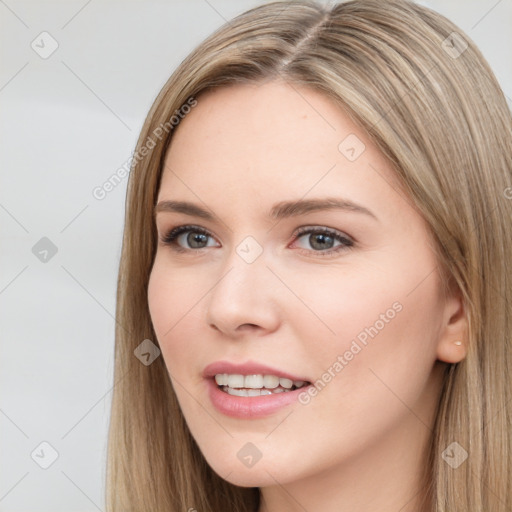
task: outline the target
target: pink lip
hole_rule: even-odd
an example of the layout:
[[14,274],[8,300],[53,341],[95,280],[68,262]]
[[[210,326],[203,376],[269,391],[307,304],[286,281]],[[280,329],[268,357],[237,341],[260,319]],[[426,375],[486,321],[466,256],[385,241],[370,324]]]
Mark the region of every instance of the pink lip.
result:
[[300,388],[293,391],[283,392],[275,394],[251,397],[246,397],[234,396],[222,391],[213,378],[207,378],[206,382],[209,398],[216,409],[223,414],[234,418],[249,419],[267,416],[284,407],[298,401],[298,395],[308,389],[311,385]]
[[223,414],[237,418],[248,419],[261,417],[269,415],[287,405],[297,402],[299,394],[307,390],[309,386],[305,386],[296,390],[267,395],[251,397],[244,397],[234,396],[222,391],[216,383],[214,376],[221,373],[248,375],[260,374],[274,375],[296,381],[310,381],[305,378],[296,376],[271,367],[253,362],[247,362],[243,364],[236,364],[225,361],[218,361],[207,366],[203,372],[203,376],[206,380],[207,389],[210,400],[216,409]]
[[273,375],[284,378],[287,378],[293,381],[310,381],[307,378],[293,375],[281,370],[265,365],[250,361],[242,364],[237,364],[226,361],[217,361],[205,367],[203,373],[203,377],[208,378],[213,377],[217,374],[230,374],[253,375],[261,374],[266,375]]

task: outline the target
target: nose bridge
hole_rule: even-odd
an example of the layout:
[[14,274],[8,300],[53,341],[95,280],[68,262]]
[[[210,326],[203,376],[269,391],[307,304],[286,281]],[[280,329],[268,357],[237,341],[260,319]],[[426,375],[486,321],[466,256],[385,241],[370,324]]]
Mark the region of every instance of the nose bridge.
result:
[[264,251],[263,244],[258,242],[251,234],[243,238],[238,244],[234,245],[227,255],[223,267],[222,275],[226,276],[219,282],[219,286],[224,280],[223,287],[233,288],[233,293],[239,295],[248,296],[244,291],[245,286],[249,287],[246,291],[253,290],[253,296],[260,292],[255,286],[258,282],[262,283],[267,280],[266,274],[270,273],[267,267],[267,259],[268,251]]
[[211,292],[208,304],[207,319],[208,323],[226,332],[233,331],[242,324],[252,324],[268,329],[272,329],[277,319],[277,309],[276,299],[273,295],[275,288],[270,281],[275,278],[267,267],[267,254],[261,244],[253,236],[246,236],[240,243],[233,247],[223,264],[219,277]]

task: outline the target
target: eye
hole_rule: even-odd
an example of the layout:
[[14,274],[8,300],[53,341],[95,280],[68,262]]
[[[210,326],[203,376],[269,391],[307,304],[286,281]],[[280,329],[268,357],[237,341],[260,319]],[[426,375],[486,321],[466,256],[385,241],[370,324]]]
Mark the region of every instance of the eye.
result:
[[[328,256],[353,247],[355,242],[342,232],[324,227],[305,227],[299,229],[295,236],[295,240],[305,239],[312,249],[299,248],[299,252],[307,254],[316,253],[320,256]],[[215,246],[215,243],[208,243],[214,239],[211,234],[206,230],[198,226],[190,225],[182,225],[174,228],[161,237],[162,243],[170,247],[177,252],[197,251],[204,248]],[[337,241],[339,245],[335,245]]]
[[[204,248],[210,246],[208,243],[208,238],[212,238],[209,232],[200,227],[191,225],[182,225],[184,226],[179,226],[171,230],[160,239],[164,245],[168,245],[178,252],[184,252],[188,250],[195,250]],[[182,247],[183,243],[189,244],[189,247]]]
[[[296,236],[297,241],[303,237],[312,249],[306,250],[306,253],[316,252],[321,256],[328,256],[353,247],[355,242],[349,237],[343,233],[338,231],[323,227],[308,227],[299,229]],[[339,242],[336,247],[335,242]]]

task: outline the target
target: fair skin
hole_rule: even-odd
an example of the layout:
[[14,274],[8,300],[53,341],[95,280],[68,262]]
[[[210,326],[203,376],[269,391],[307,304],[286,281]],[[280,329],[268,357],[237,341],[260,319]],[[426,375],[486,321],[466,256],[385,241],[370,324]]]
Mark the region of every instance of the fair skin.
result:
[[[202,245],[193,245],[197,232],[181,235],[175,244],[189,251],[181,252],[159,242],[150,278],[148,298],[152,321],[171,380],[188,426],[206,460],[216,473],[235,485],[260,487],[263,499],[259,512],[287,512],[321,510],[325,512],[418,512],[422,486],[421,472],[440,394],[443,363],[456,363],[465,357],[465,347],[453,343],[464,338],[467,324],[459,294],[443,295],[436,259],[424,220],[399,189],[392,167],[363,131],[328,98],[310,89],[273,81],[258,85],[234,85],[203,95],[175,132],[165,162],[158,200],[189,201],[213,213],[214,220],[164,210],[155,215],[159,238],[176,226],[190,224],[209,231]],[[256,361],[317,381],[331,367],[364,329],[374,325],[395,303],[402,306],[367,343],[306,405],[296,402],[262,418],[244,419],[225,416],[211,404],[202,375],[205,366],[217,360]],[[342,196],[365,207],[377,218],[360,212],[337,209],[315,211],[275,221],[266,215],[274,204],[284,201]],[[321,247],[318,234],[295,235],[299,227],[336,230],[354,243],[348,248],[335,238]],[[248,264],[235,250],[247,236],[252,236],[264,250],[254,262]],[[351,133],[367,146],[358,158],[351,162],[337,147]],[[252,468],[242,464],[236,453],[249,441],[263,454]]]

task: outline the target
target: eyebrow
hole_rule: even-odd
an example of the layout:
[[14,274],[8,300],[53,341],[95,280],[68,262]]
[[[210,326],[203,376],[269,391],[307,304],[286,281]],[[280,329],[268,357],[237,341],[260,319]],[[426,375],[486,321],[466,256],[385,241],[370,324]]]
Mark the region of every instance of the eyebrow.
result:
[[[350,200],[339,198],[329,198],[288,201],[279,202],[272,207],[268,214],[268,217],[275,220],[280,220],[285,218],[298,216],[317,211],[330,210],[336,209],[364,214],[373,218],[378,221],[377,216],[371,211],[365,207]],[[160,212],[176,212],[198,217],[212,221],[216,218],[212,213],[196,204],[184,201],[162,200],[154,207],[154,215]]]

